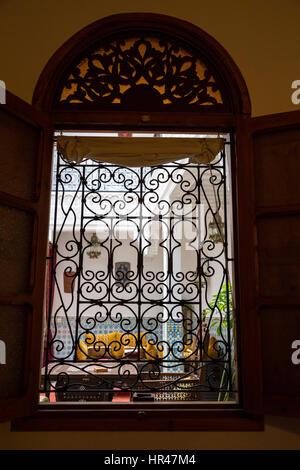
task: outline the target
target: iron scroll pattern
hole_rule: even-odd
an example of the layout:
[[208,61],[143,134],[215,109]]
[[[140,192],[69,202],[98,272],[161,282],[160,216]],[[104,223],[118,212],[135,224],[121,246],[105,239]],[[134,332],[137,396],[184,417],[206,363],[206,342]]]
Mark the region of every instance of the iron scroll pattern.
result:
[[[224,287],[230,285],[229,266],[233,259],[227,244],[228,218],[226,151],[222,151],[210,166],[190,164],[185,161],[149,168],[126,168],[126,177],[123,168],[90,160],[78,164],[67,162],[57,153],[54,203],[52,208],[53,243],[56,253],[51,279],[54,289],[54,298],[49,299],[49,309],[46,362],[42,375],[42,391],[51,390],[57,394],[69,395],[71,400],[83,400],[89,389],[96,400],[111,400],[116,392],[149,393],[156,400],[216,400],[235,395],[232,323],[229,288],[226,308],[220,306],[218,300]],[[216,243],[210,237],[209,222],[219,220],[215,214],[222,214],[224,222],[223,243]],[[97,231],[102,256],[96,260],[88,260],[86,254],[91,245],[90,234]],[[126,272],[126,282],[120,282],[121,273],[114,270],[115,261],[124,261],[124,252],[131,261],[130,270]],[[64,292],[63,282],[66,276],[71,278],[68,293]],[[211,282],[216,278],[215,300],[212,305]],[[209,340],[213,334],[213,325],[219,331],[213,346]],[[109,180],[118,191],[102,191],[102,187],[109,188]],[[67,333],[62,335],[62,323]]]
[[214,107],[224,105],[221,80],[216,78],[216,74],[194,54],[186,49],[183,45],[175,43],[171,39],[152,37],[141,37],[139,38],[116,39],[103,43],[89,52],[74,64],[68,71],[58,93],[57,103],[61,105],[68,104],[97,104],[105,107],[120,105],[134,108],[145,105],[158,107],[166,105],[196,107],[202,106]]

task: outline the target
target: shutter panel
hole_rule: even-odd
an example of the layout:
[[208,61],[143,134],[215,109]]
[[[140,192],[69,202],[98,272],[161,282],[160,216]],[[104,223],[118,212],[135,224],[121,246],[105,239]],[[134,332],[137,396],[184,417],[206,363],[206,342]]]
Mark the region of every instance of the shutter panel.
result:
[[47,116],[36,111],[32,107],[7,91],[6,104],[0,105],[0,279],[0,420],[6,420],[30,414],[35,410],[38,402],[38,386],[40,363],[43,308],[43,292],[47,239],[49,203],[49,183],[51,171],[52,133]]
[[251,126],[255,189],[255,214],[257,285],[257,311],[260,321],[263,385],[263,408],[265,413],[289,416],[300,416],[300,364],[293,363],[292,356],[295,351],[292,346],[294,341],[298,340],[300,346],[300,179],[300,111],[251,119]]

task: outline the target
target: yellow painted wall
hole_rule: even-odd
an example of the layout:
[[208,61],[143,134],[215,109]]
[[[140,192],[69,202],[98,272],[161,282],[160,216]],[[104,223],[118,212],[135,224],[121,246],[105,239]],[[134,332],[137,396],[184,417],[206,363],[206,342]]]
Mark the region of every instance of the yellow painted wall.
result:
[[[254,116],[300,109],[300,105],[293,105],[290,98],[292,80],[300,79],[299,34],[300,0],[215,0],[211,2],[200,0],[140,0],[104,2],[100,0],[0,0],[0,79],[5,81],[8,89],[30,103],[35,85],[41,71],[52,54],[72,35],[93,21],[112,14],[130,12],[147,12],[167,14],[192,22],[214,37],[225,47],[239,67],[246,81],[250,94]],[[300,420],[267,417],[265,432],[239,433],[190,432],[180,433],[157,432],[107,433],[103,432],[87,433],[10,433],[9,423],[0,424],[0,449],[7,449],[141,449],[277,449],[300,449]]]
[[34,87],[41,71],[52,54],[72,35],[93,21],[112,14],[127,12],[149,12],[167,14],[192,22],[210,34],[225,47],[241,70],[249,89],[253,107],[253,115],[260,115],[299,109],[300,105],[293,105],[290,98],[292,80],[300,79],[299,62],[300,57],[299,34],[300,0],[226,0],[215,0],[211,2],[206,0],[132,0],[128,2],[117,0],[104,2],[100,0],[0,0],[0,79],[5,81],[9,90],[30,103]]
[[146,432],[56,432],[43,432],[37,433],[10,432],[9,423],[0,424],[0,449],[13,450],[18,449],[22,450],[53,449],[73,449],[82,450],[91,449],[96,450],[100,449],[111,450],[134,449],[163,449],[208,450],[229,449],[240,450],[257,449],[261,450],[268,449],[300,449],[300,420],[293,419],[273,418],[268,417],[264,432]]

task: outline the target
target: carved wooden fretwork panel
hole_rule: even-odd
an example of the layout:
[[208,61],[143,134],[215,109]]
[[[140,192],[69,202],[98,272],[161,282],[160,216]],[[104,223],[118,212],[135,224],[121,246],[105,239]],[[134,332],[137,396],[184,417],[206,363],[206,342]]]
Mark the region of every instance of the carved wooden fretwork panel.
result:
[[57,99],[61,105],[68,103],[95,104],[106,106],[114,106],[119,105],[130,108],[147,105],[157,107],[166,105],[189,106],[216,106],[223,104],[221,87],[211,69],[197,57],[180,45],[176,44],[170,40],[153,37],[115,39],[91,50],[69,69],[66,75],[66,79],[61,85]]

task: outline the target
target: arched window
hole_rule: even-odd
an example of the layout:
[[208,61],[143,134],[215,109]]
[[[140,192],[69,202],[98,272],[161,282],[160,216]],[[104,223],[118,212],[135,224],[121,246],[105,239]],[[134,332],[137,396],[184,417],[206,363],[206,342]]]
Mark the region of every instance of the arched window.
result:
[[[60,401],[53,410],[51,403],[41,404],[36,422],[41,423],[48,412],[61,428],[69,429],[73,424],[66,417],[65,400],[71,398],[73,417],[77,420],[76,409],[84,407],[84,429],[114,429],[113,414],[118,410],[118,428],[155,429],[159,418],[161,429],[259,428],[262,422],[253,415],[261,413],[261,383],[259,321],[255,298],[254,220],[258,219],[257,228],[260,237],[266,227],[264,218],[268,211],[263,208],[256,211],[252,194],[255,181],[251,151],[256,156],[267,142],[254,138],[254,150],[248,146],[253,133],[249,95],[242,76],[227,52],[211,37],[195,26],[168,16],[152,14],[124,14],[105,18],[83,29],[63,45],[49,61],[39,79],[33,96],[34,113],[8,94],[8,110],[19,118],[21,110],[34,131],[19,130],[29,141],[28,152],[42,140],[37,176],[28,175],[28,185],[20,189],[23,199],[14,194],[1,198],[8,205],[26,213],[23,259],[29,262],[29,240],[33,232],[35,243],[33,251],[30,282],[19,286],[19,303],[27,306],[21,317],[35,343],[26,349],[33,369],[26,396],[14,414],[19,417],[32,410],[30,399],[38,390]],[[41,295],[45,266],[47,204],[51,198],[49,193],[51,132],[40,133],[53,123],[55,140],[52,191],[54,201],[50,223],[52,241],[47,258],[47,284],[44,308]],[[174,231],[177,220],[190,222],[199,238],[180,241]],[[39,385],[40,368],[37,364],[43,317],[47,319],[42,375]],[[149,220],[158,223],[158,239],[153,242],[146,226]],[[110,399],[118,393],[122,399],[128,393],[136,399],[123,405]],[[217,264],[221,267],[215,293],[212,287]],[[113,359],[117,366],[114,382],[108,378]],[[120,222],[124,220],[129,238],[122,240]],[[70,368],[51,375],[50,368],[58,365]],[[69,336],[66,343],[59,334],[67,327]],[[37,182],[34,191],[28,190],[34,177]],[[126,248],[121,257],[116,254],[120,245]],[[266,271],[259,256],[260,275]],[[132,378],[125,386],[122,380],[126,374]],[[9,307],[16,316],[19,310],[11,303]],[[95,402],[77,403],[88,396]],[[203,392],[216,393],[212,401]],[[192,215],[178,211],[190,207]],[[16,212],[15,216],[21,224],[23,216]],[[101,268],[91,269],[91,263],[98,263]],[[64,226],[69,226],[63,244]],[[129,366],[137,371],[121,372]],[[14,292],[9,283],[7,290],[11,296]],[[136,200],[137,204],[131,214],[131,204]],[[78,195],[79,207],[72,206]],[[152,204],[160,209],[154,215]],[[177,150],[190,144],[189,150]],[[160,259],[161,266],[153,266]]]
[[[207,37],[208,44],[192,39],[189,29],[181,30],[181,36],[175,33],[176,20],[170,20],[167,29],[162,17],[150,18],[147,25],[135,18],[129,26],[125,16],[120,18],[117,30],[110,24],[93,26],[95,34],[90,44],[65,46],[63,68],[47,77],[48,89],[43,91],[41,84],[46,79],[47,67],[38,84],[34,98],[41,107],[55,113],[60,119],[52,192],[52,207],[50,220],[52,277],[47,302],[47,334],[41,390],[53,401],[93,399],[116,402],[127,394],[128,402],[154,400],[161,404],[176,400],[179,404],[189,402],[229,402],[234,406],[239,406],[235,336],[234,251],[234,225],[231,172],[232,133],[217,123],[216,116],[225,115],[230,118],[244,106],[236,83],[232,89],[226,78],[230,73],[208,47],[214,41]],[[118,113],[123,113],[122,122],[110,125],[110,133],[98,125],[90,136],[79,137],[91,112],[95,117],[100,111],[108,122]],[[210,126],[203,127],[202,134],[195,131],[199,117],[209,115],[215,120],[215,133]],[[162,123],[153,125],[150,113],[171,120],[167,127]],[[70,123],[65,121],[66,114],[77,119],[76,129],[66,134]],[[231,82],[243,81],[235,69],[238,78],[231,74]],[[83,392],[72,384],[82,381]],[[183,121],[188,113],[190,123]],[[125,160],[118,152],[128,154]],[[127,125],[127,134],[121,131]],[[204,151],[196,148],[205,145]]]

